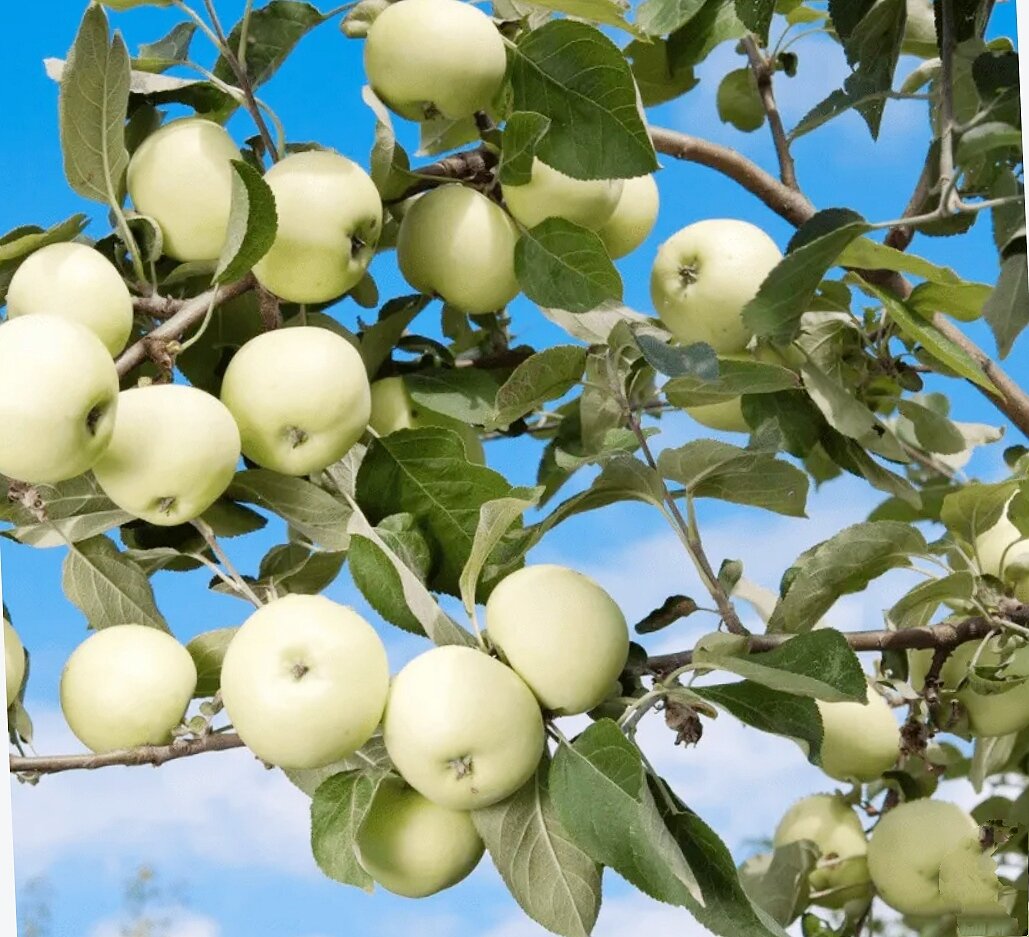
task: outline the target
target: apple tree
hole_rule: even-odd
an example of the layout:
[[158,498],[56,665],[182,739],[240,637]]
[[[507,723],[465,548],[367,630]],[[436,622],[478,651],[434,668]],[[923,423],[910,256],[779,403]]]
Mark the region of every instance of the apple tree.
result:
[[[928,935],[1026,933],[1029,736],[1029,449],[1029,396],[1004,366],[1029,319],[1017,54],[1009,38],[987,38],[993,0],[646,0],[632,11],[619,0],[362,0],[331,11],[297,0],[248,1],[238,24],[224,24],[213,0],[112,0],[88,5],[68,56],[50,61],[68,186],[108,211],[110,233],[87,239],[83,214],[49,227],[25,225],[0,238],[0,464],[4,536],[25,546],[64,549],[63,590],[89,623],[59,682],[62,711],[89,754],[35,754],[24,698],[31,656],[3,611],[11,771],[30,783],[60,771],[162,763],[244,747],[310,795],[312,853],[330,879],[418,898],[458,884],[487,854],[525,914],[563,937],[589,935],[598,917],[604,868],[725,937],[844,936],[893,930]],[[636,739],[641,720],[662,718],[676,743],[702,745],[721,717],[790,739],[826,776],[824,791],[767,820],[768,850],[738,866],[716,832],[655,769]],[[602,586],[572,568],[526,562],[527,554],[567,519],[623,502],[667,520],[706,594],[674,595],[633,627]],[[895,98],[924,102],[929,133],[916,188],[891,218],[864,218],[845,203],[815,206],[802,189],[790,146],[853,110],[875,139]],[[334,28],[364,48],[365,102],[376,122],[369,155],[294,138],[261,95],[310,30]],[[863,480],[881,498],[872,515],[782,563],[778,592],[757,589],[740,560],[711,554],[696,514],[701,499],[803,519],[809,490],[845,474]],[[722,173],[797,229],[786,245],[741,219],[692,217],[650,257],[652,309],[627,309],[615,260],[641,248],[660,210],[661,178],[681,172]],[[770,133],[777,165],[768,168],[705,138],[650,124],[649,108],[691,93],[697,64],[725,44],[741,56],[717,87],[719,115],[743,132]],[[149,580],[207,568],[211,589],[240,599],[239,625],[177,640]],[[831,37],[850,74],[794,127],[784,127],[775,88],[793,77],[811,34]],[[909,249],[966,234],[991,223],[1000,270],[996,284],[974,281]],[[880,622],[843,632],[823,620],[836,601],[899,568],[910,572]],[[173,7],[182,22],[132,55],[108,16],[141,5]],[[536,486],[515,486],[488,464],[488,453],[517,437],[534,442]],[[254,569],[236,569],[223,541],[253,535],[272,522],[284,535]],[[996,443],[1007,429],[1006,476],[982,482],[964,472],[976,447]],[[426,638],[426,650],[392,675],[381,635],[392,626]],[[520,316],[543,316],[565,339],[541,348],[516,342]],[[321,594],[346,574],[377,614],[373,622]],[[965,776],[984,799],[971,813],[936,794],[941,780]],[[711,624],[693,648],[655,654],[684,618]],[[382,297],[372,275],[394,259],[407,291]],[[951,418],[954,391],[978,394],[981,423]],[[406,153],[394,129],[418,125],[420,153]],[[662,424],[692,429],[685,445],[662,442]],[[252,129],[244,140],[225,129],[236,114]]]

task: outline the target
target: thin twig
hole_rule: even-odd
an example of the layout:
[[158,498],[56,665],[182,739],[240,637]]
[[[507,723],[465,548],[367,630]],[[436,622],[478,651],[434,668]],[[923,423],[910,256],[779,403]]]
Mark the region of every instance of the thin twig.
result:
[[754,36],[748,34],[741,42],[746,53],[756,82],[759,95],[767,117],[780,168],[780,177],[784,185],[794,190],[799,191],[794,160],[790,151],[788,136],[778,109],[774,93],[772,64],[762,53]]
[[258,608],[262,607],[263,603],[236,569],[228,556],[222,548],[212,528],[200,518],[196,518],[191,523],[201,535],[233,582],[237,592],[248,600]]

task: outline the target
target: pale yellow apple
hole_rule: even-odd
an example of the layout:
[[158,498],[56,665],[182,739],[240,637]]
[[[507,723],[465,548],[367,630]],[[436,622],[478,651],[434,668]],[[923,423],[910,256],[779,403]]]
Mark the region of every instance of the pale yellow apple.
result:
[[534,157],[530,181],[520,185],[504,185],[503,192],[505,203],[512,216],[527,228],[533,228],[549,217],[559,217],[592,230],[600,229],[614,214],[623,190],[623,181],[619,179],[581,180],[568,176]]
[[590,578],[564,566],[543,564],[524,567],[505,577],[493,590],[486,604],[486,625],[490,641],[531,689],[544,709],[562,715],[585,713],[603,701],[626,664],[629,646],[628,628],[623,613],[606,591]]
[[232,638],[222,664],[221,695],[229,718],[246,745],[263,761],[285,768],[319,768],[344,758],[366,743],[380,722],[389,686],[389,671],[385,648],[373,627],[356,612],[324,597],[292,594],[271,602],[251,615]]
[[543,753],[545,738],[541,710],[531,690],[509,667],[479,651],[467,647],[442,646],[423,653],[406,665],[393,680],[383,721],[383,737],[388,752],[399,773],[413,787],[436,804],[456,810],[470,810],[491,805],[514,793],[534,772]]
[[652,173],[624,180],[620,196],[613,213],[597,230],[611,258],[615,259],[625,256],[638,248],[650,234],[656,222],[659,209],[659,193],[656,181]]
[[17,697],[24,679],[26,666],[26,657],[23,645],[11,623],[4,617],[3,622],[3,635],[5,666],[6,694],[6,708],[10,708]]
[[95,477],[107,496],[125,511],[158,526],[171,526],[187,523],[206,511],[228,486],[234,476],[241,451],[239,430],[229,410],[215,396],[185,385],[166,384],[133,388],[119,394],[117,418],[110,444],[94,468]]
[[902,44],[902,52],[924,58],[932,58],[938,56],[938,50],[933,3],[932,0],[906,0],[906,18]]
[[958,912],[963,915],[1008,916],[1000,901],[1001,883],[997,873],[997,867],[991,855],[983,852],[977,842],[967,841],[960,847],[946,854],[940,864],[939,885],[941,896],[946,900],[954,903]]
[[503,83],[507,62],[503,39],[489,17],[472,5],[454,0],[405,0],[390,5],[381,12],[368,30],[364,53],[364,63],[369,82],[376,94],[395,112],[409,119],[419,121],[440,116],[456,120],[487,109]]
[[198,118],[174,120],[147,137],[134,153],[128,167],[127,189],[136,210],[155,219],[164,235],[164,254],[181,261],[213,261],[219,257],[225,241],[230,213],[234,170],[230,161],[241,159],[240,151],[224,128],[214,122]]
[[1006,504],[1000,517],[994,525],[977,536],[974,546],[981,573],[991,575],[1015,586],[1016,594],[1029,591],[1029,537],[1025,537],[1008,517],[1007,512],[1010,499]]
[[[416,200],[406,212],[399,228],[397,244],[397,259],[404,279],[419,292],[439,296],[447,303],[466,313],[484,313],[499,310],[516,297],[520,289],[514,271],[514,251],[520,232],[505,211],[479,191],[461,185],[449,184],[434,189]],[[416,3],[424,0],[402,0]]]
[[29,483],[54,483],[77,476],[90,469],[108,446],[114,428],[118,397],[118,376],[111,355],[92,331],[68,318],[40,313],[11,320],[0,327],[0,474]]
[[96,753],[148,745],[163,745],[171,741],[171,731],[180,724],[196,687],[197,673],[193,660],[187,649],[166,631],[134,624],[126,624],[106,628],[93,634],[75,649],[66,663],[60,680],[60,699],[62,710],[70,728],[81,742]]
[[356,842],[361,865],[375,881],[393,893],[410,898],[426,897],[457,884],[471,873],[483,856],[484,846],[467,811],[457,811],[433,803],[400,780],[388,779],[380,785],[359,830]]
[[382,205],[377,189],[368,174],[357,164],[337,153],[321,150],[310,150],[290,155],[271,168],[264,177],[275,196],[278,224],[276,237],[271,250],[254,266],[254,273],[264,287],[286,301],[297,303],[325,303],[338,298],[353,288],[362,279],[373,256],[382,231]]
[[836,780],[864,782],[875,780],[894,766],[899,755],[900,739],[900,728],[891,708],[884,698],[870,686],[867,703],[815,701],[823,723],[823,741],[821,751],[821,767],[825,773]]

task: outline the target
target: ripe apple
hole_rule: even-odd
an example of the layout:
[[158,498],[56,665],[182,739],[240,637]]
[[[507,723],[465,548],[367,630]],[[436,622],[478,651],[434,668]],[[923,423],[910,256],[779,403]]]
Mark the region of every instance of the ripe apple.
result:
[[234,171],[230,161],[241,159],[241,153],[223,126],[197,117],[174,120],[147,137],[134,153],[128,166],[127,189],[136,210],[155,219],[164,235],[164,254],[181,261],[212,261],[218,258],[224,245],[230,213]]
[[436,804],[456,810],[470,810],[491,805],[509,796],[528,780],[536,768],[544,750],[544,729],[540,708],[530,689],[509,667],[479,651],[461,646],[442,646],[423,653],[407,664],[393,680],[383,722],[383,737],[388,752],[398,771],[410,785]]
[[363,361],[354,346],[342,336],[321,327],[288,327],[261,334],[244,344],[231,360],[222,383],[221,398],[239,426],[244,454],[257,464],[287,475],[305,475],[323,469],[340,459],[360,438],[367,426],[371,408],[370,389]]
[[818,794],[804,798],[792,806],[783,817],[774,833],[773,844],[777,848],[802,840],[814,842],[821,852],[819,863],[809,876],[811,890],[817,893],[826,892],[815,900],[824,907],[842,908],[847,902],[870,896],[870,880],[866,857],[867,847],[866,836],[858,816],[842,797],[830,794]]
[[353,288],[362,278],[374,254],[382,229],[382,205],[377,189],[368,174],[357,164],[337,153],[321,150],[313,150],[291,154],[269,170],[264,178],[274,193],[278,218],[276,238],[271,249],[254,267],[254,273],[264,287],[289,303],[325,303],[338,298]]
[[483,466],[486,462],[483,444],[475,428],[461,421],[416,405],[407,391],[402,377],[394,376],[374,381],[371,386],[371,415],[369,424],[376,433],[383,436],[401,429],[429,427],[440,427],[454,430],[462,438],[468,460]]
[[906,18],[902,44],[902,52],[924,58],[933,58],[939,54],[936,34],[934,10],[932,0],[906,0]]
[[568,176],[538,159],[533,159],[530,182],[520,185],[507,185],[502,188],[505,202],[512,216],[529,229],[552,217],[561,217],[578,225],[594,230],[601,228],[613,215],[623,190],[623,180],[581,180]]
[[3,622],[3,636],[5,663],[6,695],[6,708],[10,708],[17,697],[24,679],[26,666],[26,657],[23,645],[11,623],[4,617]]
[[26,314],[47,313],[75,320],[95,333],[112,355],[116,355],[124,348],[131,331],[133,320],[132,298],[117,269],[99,252],[84,244],[69,242],[48,245],[34,252],[19,266],[11,281],[7,296],[8,317],[12,319]]
[[742,352],[753,335],[740,318],[743,308],[753,298],[764,279],[783,257],[778,247],[760,228],[746,222],[732,219],[709,219],[686,226],[660,246],[651,274],[651,295],[656,310],[667,328],[684,344],[707,342],[718,354]]
[[126,624],[106,628],[93,634],[75,649],[66,663],[60,681],[60,703],[69,727],[81,742],[96,753],[148,745],[163,745],[171,741],[171,730],[180,724],[196,687],[197,673],[193,659],[185,647],[169,634],[158,629],[134,624]]
[[457,811],[435,804],[399,779],[388,779],[380,785],[358,833],[356,841],[361,865],[374,880],[393,893],[410,898],[426,897],[456,884],[469,875],[483,856],[484,846],[467,811]]
[[625,617],[613,599],[593,580],[574,570],[556,565],[531,565],[507,575],[491,593],[486,606],[486,625],[489,637],[511,667],[531,689],[544,709],[564,716],[588,712],[607,697],[612,684],[624,668],[628,656],[629,636]]
[[1007,515],[1009,500],[996,524],[978,535],[975,542],[975,553],[982,573],[1014,584],[1016,595],[1023,601],[1020,594],[1029,591],[1029,538],[1023,536]]
[[650,234],[656,222],[659,208],[659,192],[654,176],[648,174],[624,180],[620,196],[613,213],[597,230],[611,258],[615,259],[625,256],[638,248]]
[[827,775],[837,780],[867,782],[877,779],[897,762],[900,744],[900,730],[891,708],[879,693],[869,686],[867,703],[815,701],[823,722],[822,769]]
[[[400,225],[397,242],[397,260],[402,273],[411,286],[423,293],[438,295],[447,303],[466,313],[485,313],[501,309],[518,294],[519,288],[514,269],[514,251],[520,232],[505,211],[479,191],[461,185],[449,184],[437,188],[420,197],[408,208]],[[419,4],[426,0],[403,0]]]
[[371,737],[381,719],[389,686],[389,671],[385,648],[372,626],[351,609],[321,596],[292,594],[271,602],[251,615],[232,638],[221,666],[221,694],[228,716],[245,744],[262,760],[283,768],[304,769],[324,767],[353,753]]
[[499,90],[505,76],[507,61],[503,39],[489,17],[473,6],[454,0],[407,0],[387,6],[375,19],[368,31],[364,52],[364,63],[369,82],[375,92],[393,111],[411,120],[420,121],[440,116],[455,120],[467,117],[488,107]]
[[92,331],[68,318],[40,313],[13,319],[0,326],[0,473],[29,483],[54,483],[77,476],[91,468],[110,443],[118,400],[118,377],[112,357]]
[[158,526],[172,526],[187,523],[202,514],[225,491],[232,479],[241,453],[240,433],[229,410],[215,397],[191,386],[167,384],[139,387],[124,391],[118,397],[118,411],[110,444],[93,468],[96,479],[108,497],[124,510]]
[[920,799],[899,804],[882,817],[872,832],[868,847],[868,865],[872,880],[882,900],[904,915],[935,916],[958,911],[958,901],[940,893],[940,867],[948,854],[960,849],[972,852],[978,849],[979,827],[972,817],[955,804],[938,800]]

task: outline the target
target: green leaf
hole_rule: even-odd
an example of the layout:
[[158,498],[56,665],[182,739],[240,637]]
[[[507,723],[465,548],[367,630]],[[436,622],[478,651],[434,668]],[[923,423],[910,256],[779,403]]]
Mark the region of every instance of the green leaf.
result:
[[862,445],[825,425],[821,433],[820,442],[826,454],[836,465],[851,473],[868,481],[872,487],[895,496],[916,508],[921,507],[921,497],[918,490],[904,477],[888,470],[873,459]]
[[551,121],[539,113],[519,111],[510,115],[503,130],[501,159],[499,169],[499,178],[502,185],[523,185],[529,183],[537,146],[549,130]]
[[[846,35],[843,42],[849,64],[856,69],[845,86],[851,97],[857,99],[856,108],[865,120],[874,140],[878,137],[886,98],[873,95],[889,92],[892,87],[894,75],[900,52],[906,18],[906,0],[881,0],[870,7],[866,4],[860,4],[867,11]],[[834,5],[833,19],[836,23],[839,4]]]
[[277,213],[274,194],[259,172],[242,160],[233,160],[231,208],[226,238],[214,275],[214,283],[231,283],[243,277],[270,249],[275,239],[277,228]]
[[644,107],[651,107],[676,99],[694,88],[699,82],[692,65],[687,62],[673,62],[670,52],[670,44],[667,40],[654,39],[649,42],[635,41],[626,46],[624,54],[631,63],[632,70]]
[[943,499],[940,518],[948,530],[969,545],[973,544],[978,536],[997,524],[1003,515],[1008,501],[1018,489],[1018,481],[1009,481],[993,484],[971,483],[963,486]]
[[1020,131],[1009,124],[999,121],[990,121],[975,126],[962,134],[958,143],[956,157],[959,164],[965,165],[979,157],[1001,148],[1019,151],[1022,144]]
[[802,840],[777,848],[773,853],[759,855],[747,860],[740,868],[741,882],[749,897],[783,926],[790,924],[808,904],[809,878],[820,856],[820,851],[816,844],[809,840]]
[[155,42],[140,45],[138,55],[131,63],[133,70],[156,73],[161,73],[175,66],[184,64],[189,59],[189,49],[197,27],[193,22],[184,22],[178,24],[163,38]]
[[631,7],[626,0],[531,0],[533,6],[540,7],[567,14],[572,17],[603,25],[616,27],[632,35],[638,35],[638,29],[626,22],[625,16]]
[[486,423],[487,430],[508,426],[518,419],[538,409],[543,403],[562,397],[578,383],[582,377],[586,362],[586,350],[580,346],[566,345],[556,345],[536,353],[518,365],[497,392],[494,412]]
[[1029,292],[1027,266],[1026,242],[1023,238],[1015,249],[1005,253],[1001,263],[1001,270],[997,285],[983,307],[983,313],[995,337],[1000,357],[1005,358],[1010,352],[1015,340],[1029,324]]
[[394,770],[380,732],[376,732],[361,749],[329,765],[312,769],[282,769],[287,779],[310,798],[313,798],[319,786],[328,779],[345,772],[359,772],[372,776],[379,772],[388,773]]
[[763,44],[767,44],[769,27],[775,10],[776,0],[735,0],[735,8],[737,17],[749,30],[757,35]]
[[639,7],[637,13],[637,24],[647,35],[656,37],[671,33],[688,23],[704,6],[706,0],[646,0]]
[[967,445],[965,437],[954,423],[945,416],[915,400],[902,398],[898,403],[898,410],[912,425],[918,443],[926,452],[945,454],[954,454],[965,451]]
[[893,605],[886,614],[889,621],[898,629],[921,627],[928,625],[942,602],[954,600],[963,601],[970,600],[974,594],[975,580],[972,574],[966,570],[947,575],[939,579],[932,579],[918,584]]
[[370,157],[370,175],[382,198],[386,201],[400,197],[417,181],[417,177],[409,171],[409,159],[405,150],[397,143],[390,112],[369,86],[362,87],[362,99],[376,117],[375,138]]
[[340,883],[357,886],[371,893],[374,886],[373,879],[363,868],[358,858],[356,838],[379,787],[387,775],[378,771],[350,771],[332,776],[321,783],[314,793],[311,805],[311,849],[317,865],[326,876]]
[[338,577],[346,558],[346,553],[313,551],[299,544],[290,543],[273,547],[261,561],[259,573],[259,584],[267,588],[276,595],[295,594],[319,594]]
[[480,368],[433,368],[404,375],[404,383],[412,399],[416,404],[464,423],[482,425],[488,421],[494,410],[498,387],[496,379],[491,373]]
[[78,213],[46,230],[35,226],[23,226],[12,230],[0,238],[0,264],[5,265],[14,261],[21,261],[37,250],[50,244],[75,240],[90,222],[87,215]]
[[757,88],[757,84],[752,71],[748,66],[728,72],[719,84],[716,99],[718,114],[723,123],[730,123],[740,131],[747,132],[755,131],[764,124],[766,113]]
[[983,315],[984,308],[991,296],[992,288],[984,284],[974,283],[948,284],[935,283],[927,281],[916,286],[907,300],[908,304],[913,310],[924,318],[930,319],[935,312],[940,311],[960,321],[973,321]]
[[132,520],[134,516],[112,506],[112,508],[60,519],[49,518],[42,522],[35,521],[4,531],[3,535],[29,546],[40,548],[64,547],[71,543],[76,543],[108,532]]
[[865,269],[885,269],[917,276],[933,283],[951,286],[964,284],[967,282],[950,268],[936,264],[916,255],[898,250],[885,244],[873,241],[866,237],[861,237],[848,244],[839,257],[839,265],[847,267]]
[[209,631],[199,634],[187,643],[186,649],[190,654],[197,668],[198,680],[193,696],[197,698],[213,697],[219,691],[221,670],[225,654],[231,641],[238,631],[238,627],[229,627]]
[[360,352],[370,379],[374,378],[384,361],[388,359],[401,336],[414,319],[428,304],[432,299],[427,296],[419,294],[391,299],[380,309],[378,321],[361,332]]
[[765,395],[798,388],[800,383],[795,372],[782,366],[755,361],[740,361],[729,359],[718,359],[718,377],[710,379],[689,375],[673,378],[664,385],[663,390],[668,401],[678,407],[689,407],[723,402],[744,395]]
[[741,399],[741,409],[747,424],[751,427],[755,438],[769,441],[767,446],[777,448],[798,457],[807,456],[818,443],[820,432],[825,425],[824,419],[807,394],[798,389],[765,394],[746,394]]
[[659,373],[674,378],[689,377],[702,384],[718,381],[721,369],[721,363],[710,345],[699,341],[686,346],[668,344],[665,338],[643,333],[635,333],[635,340],[646,361]]
[[813,361],[807,361],[800,368],[807,394],[822,413],[829,425],[844,435],[870,446],[876,436],[883,437],[888,431],[867,406],[855,397],[853,393],[824,372]]

